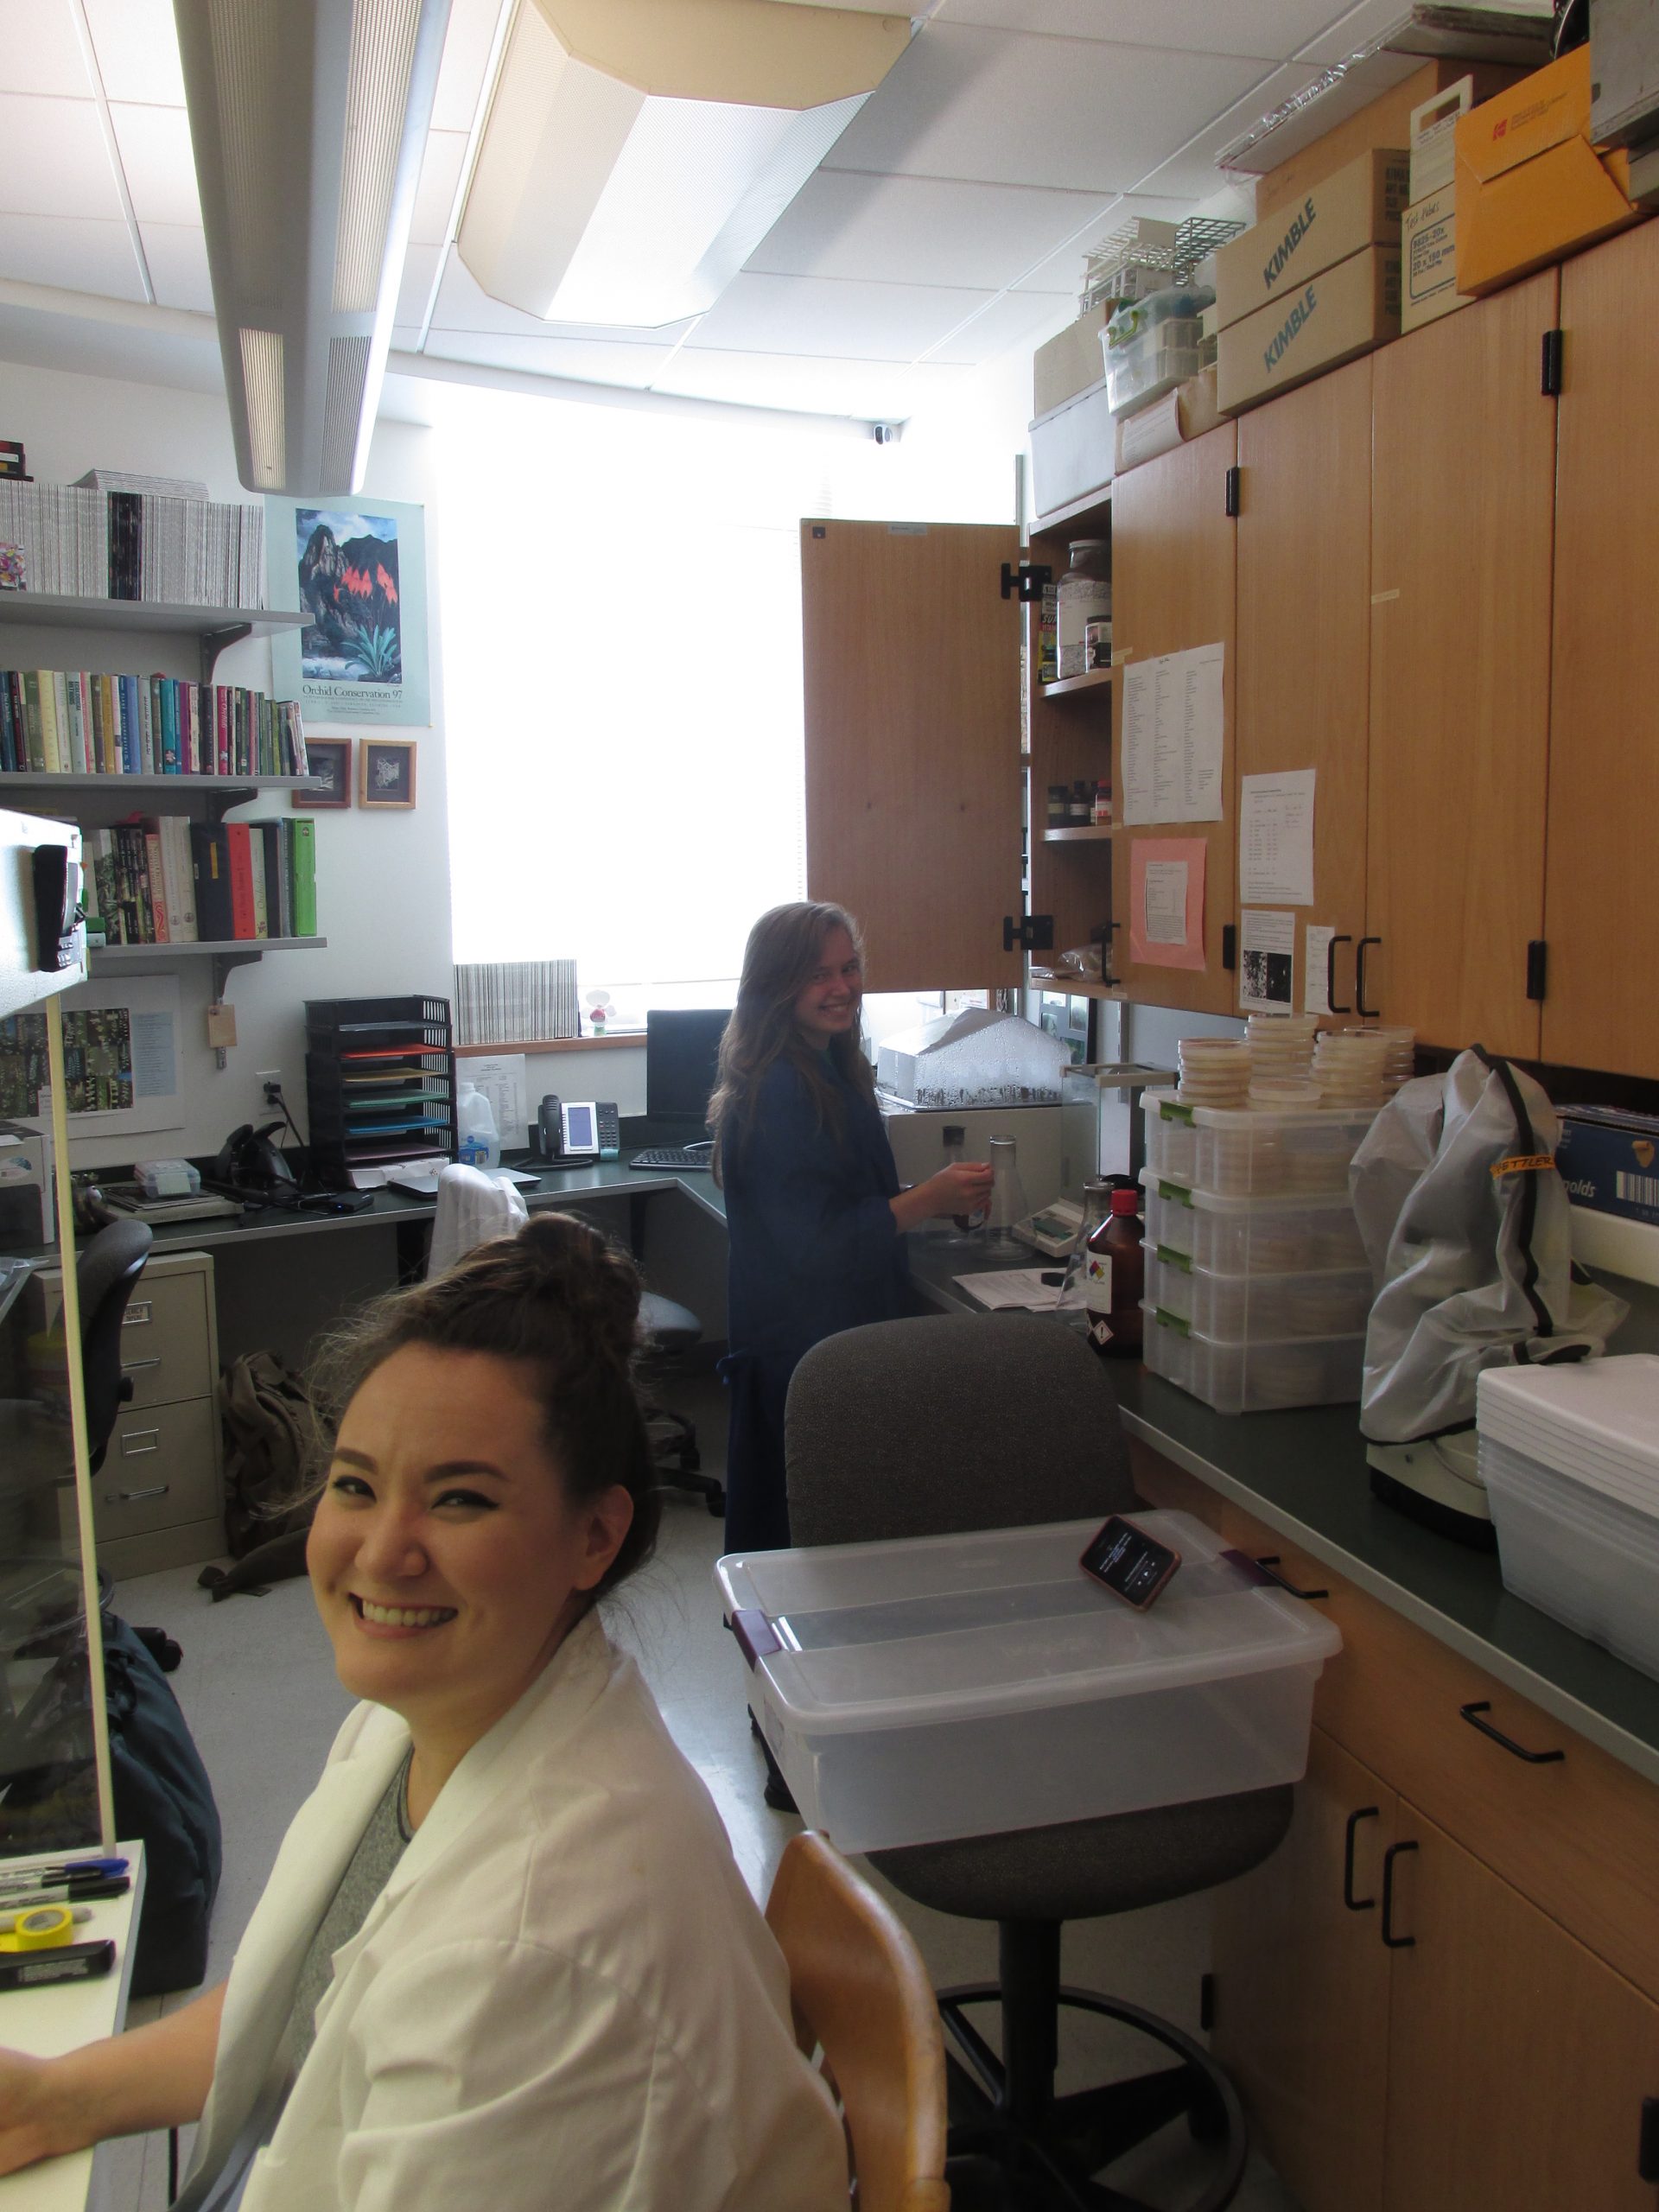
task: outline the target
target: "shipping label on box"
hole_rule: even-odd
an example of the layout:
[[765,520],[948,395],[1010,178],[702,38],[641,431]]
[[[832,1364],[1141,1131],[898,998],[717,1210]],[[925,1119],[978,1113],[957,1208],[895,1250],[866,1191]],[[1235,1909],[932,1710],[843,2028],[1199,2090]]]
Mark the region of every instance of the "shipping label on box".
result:
[[1455,192],[1449,187],[1408,207],[1402,221],[1402,332],[1406,333],[1455,309],[1472,303],[1471,296],[1458,292],[1456,283]]
[[1562,1107],[1555,1160],[1573,1205],[1659,1226],[1659,1117],[1610,1109]]
[[1414,205],[1451,186],[1453,181],[1456,123],[1459,116],[1468,111],[1473,104],[1473,78],[1466,75],[1414,109],[1409,118],[1409,200]]
[[1224,416],[1343,363],[1399,334],[1401,257],[1398,248],[1367,247],[1303,286],[1292,301],[1281,300],[1221,332],[1217,361],[1217,403]]
[[1293,296],[1307,279],[1341,264],[1369,245],[1397,243],[1402,214],[1408,200],[1410,162],[1403,149],[1371,150],[1312,188],[1301,200],[1217,249],[1216,260],[1218,321],[1223,330],[1272,302]]

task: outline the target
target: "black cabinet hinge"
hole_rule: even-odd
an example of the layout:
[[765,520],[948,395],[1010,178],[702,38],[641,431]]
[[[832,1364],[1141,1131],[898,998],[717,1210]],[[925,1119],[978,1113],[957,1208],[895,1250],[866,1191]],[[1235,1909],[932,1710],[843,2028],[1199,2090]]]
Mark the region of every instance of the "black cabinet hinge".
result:
[[1526,967],[1526,995],[1529,1000],[1541,1001],[1546,997],[1547,985],[1548,948],[1546,940],[1531,940],[1528,944]]
[[1236,969],[1236,951],[1237,932],[1236,925],[1230,924],[1224,925],[1222,932],[1221,963],[1224,969],[1231,971]]
[[1224,512],[1228,518],[1237,518],[1241,511],[1241,468],[1235,464],[1225,471]]
[[1005,601],[1016,597],[1023,603],[1033,603],[1039,601],[1045,588],[1051,585],[1053,580],[1052,569],[1046,565],[1021,562],[1016,569],[1005,562],[1001,568],[1001,595]]
[[1015,917],[1005,915],[1002,926],[1003,950],[1012,950],[1018,947],[1028,952],[1052,950],[1054,942],[1053,923],[1052,914],[1024,915],[1016,921]]
[[1645,2183],[1659,2183],[1659,2097],[1647,2097],[1643,2099],[1637,2156],[1638,2177]]
[[1201,1976],[1199,2010],[1199,2024],[1201,2031],[1207,2033],[1212,2031],[1215,2022],[1215,1978],[1213,1973],[1205,1973]]
[[1564,330],[1559,327],[1543,332],[1541,346],[1541,387],[1543,396],[1560,397],[1563,388]]

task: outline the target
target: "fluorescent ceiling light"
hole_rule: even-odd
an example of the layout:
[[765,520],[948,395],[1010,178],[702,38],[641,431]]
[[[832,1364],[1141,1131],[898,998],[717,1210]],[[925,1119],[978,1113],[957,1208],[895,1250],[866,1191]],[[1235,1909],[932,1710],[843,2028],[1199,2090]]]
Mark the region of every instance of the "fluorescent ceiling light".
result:
[[544,321],[648,327],[673,322],[710,307],[804,184],[909,41],[910,19],[772,0],[519,0],[457,238],[462,262],[490,296]]
[[451,0],[174,0],[219,330],[240,478],[250,489],[339,493],[359,488],[373,425]]

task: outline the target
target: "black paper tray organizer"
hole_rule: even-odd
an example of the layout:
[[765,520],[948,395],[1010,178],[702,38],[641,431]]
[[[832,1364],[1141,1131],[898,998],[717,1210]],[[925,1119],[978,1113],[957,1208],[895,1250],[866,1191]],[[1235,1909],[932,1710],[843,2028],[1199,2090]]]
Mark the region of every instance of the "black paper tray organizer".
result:
[[456,1158],[458,1148],[455,1066],[450,1006],[447,1000],[420,996],[306,1001],[306,1068],[310,1145],[313,1167],[327,1187],[349,1189],[353,1169],[414,1161],[436,1165]]

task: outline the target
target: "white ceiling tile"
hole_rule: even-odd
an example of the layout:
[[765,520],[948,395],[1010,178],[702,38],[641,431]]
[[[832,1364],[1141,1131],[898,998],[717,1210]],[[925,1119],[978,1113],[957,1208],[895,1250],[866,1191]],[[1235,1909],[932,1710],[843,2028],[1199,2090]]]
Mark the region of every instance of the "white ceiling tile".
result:
[[111,99],[181,107],[185,95],[172,0],[84,0],[100,76],[106,96]]
[[[0,359],[121,381],[109,385],[112,397],[137,384],[151,384],[219,394],[222,402],[224,384],[219,346],[211,324],[200,340],[169,330],[110,324],[96,319],[0,304]],[[110,426],[102,416],[87,423],[87,442],[65,474],[129,458],[93,442]]]
[[1026,37],[935,21],[914,41],[836,146],[836,167],[1097,192],[1103,195],[1140,186],[1148,168],[1269,72],[1259,60],[1072,40]]
[[111,102],[111,113],[123,167],[135,213],[139,219],[200,228],[202,221],[188,118],[184,109]]
[[467,137],[463,132],[430,130],[424,149],[412,217],[410,238],[416,243],[440,246],[448,241],[449,219],[467,148]]
[[426,358],[474,363],[536,374],[571,378],[588,382],[644,389],[668,357],[669,347],[606,343],[581,339],[512,335],[474,332],[441,332],[433,330],[424,350]]
[[980,289],[875,284],[741,273],[686,341],[693,347],[881,360],[913,360],[943,339],[976,308],[988,304],[993,295]]
[[1199,200],[1212,195],[1226,180],[1216,170],[1217,156],[1286,100],[1317,80],[1320,72],[1301,65],[1286,65],[1245,98],[1222,111],[1179,151],[1141,181],[1147,194]]
[[1274,60],[1291,59],[1301,46],[1351,10],[1337,0],[949,0],[950,22],[1080,38]]
[[42,284],[141,302],[145,296],[125,220],[86,219],[36,214],[0,213],[0,275],[12,281]]
[[1081,289],[1086,256],[1095,244],[1140,216],[1162,221],[1179,221],[1192,209],[1194,199],[1135,194],[1119,196],[1109,204],[1101,219],[1051,256],[1031,268],[1015,284],[1015,290],[1052,293],[1065,292],[1074,296]]
[[434,329],[494,331],[537,338],[565,335],[586,340],[661,346],[672,344],[692,326],[695,317],[657,327],[549,323],[499,302],[485,293],[465,266],[458,251],[449,253],[433,319]]
[[652,385],[659,391],[729,403],[887,420],[904,420],[931,400],[962,387],[973,373],[969,370],[829,359],[687,348],[682,348]]
[[49,99],[0,92],[0,212],[118,219],[122,215],[121,204],[93,100]]
[[140,232],[158,305],[211,314],[214,308],[204,232],[198,226],[145,221],[140,224]]
[[418,349],[423,335],[420,325],[396,322],[392,327],[390,344],[393,352],[413,352]]
[[73,98],[88,98],[92,91],[67,0],[4,0],[0,14],[0,92],[29,92]]
[[417,329],[424,324],[433,285],[445,250],[442,245],[411,244],[406,250],[395,315],[397,321],[413,324]]
[[469,131],[472,126],[497,22],[506,0],[453,0],[435,99],[431,126],[438,130]]
[[1016,345],[1039,343],[1075,318],[1075,301],[1071,296],[1010,291],[995,298],[983,310],[926,355],[926,361],[972,365],[984,364]]
[[880,177],[863,173],[825,169],[817,172],[745,266],[763,273],[998,289],[1014,281],[1045,252],[1099,212],[1100,196],[908,177]]

